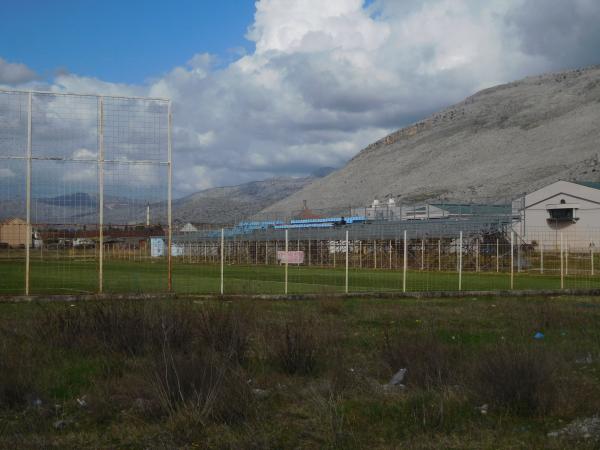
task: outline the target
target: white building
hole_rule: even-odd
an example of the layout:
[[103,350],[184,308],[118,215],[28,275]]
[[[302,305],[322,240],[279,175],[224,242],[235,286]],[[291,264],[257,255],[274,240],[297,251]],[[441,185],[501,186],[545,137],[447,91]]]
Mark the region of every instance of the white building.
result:
[[565,248],[581,250],[592,247],[600,248],[600,182],[570,182],[561,180],[530,193],[513,202],[513,212],[521,218],[514,224],[514,229],[521,239],[527,243],[550,249],[560,249],[561,236]]
[[181,227],[180,232],[184,233],[188,233],[197,232],[198,230],[198,228],[190,222],[187,223]]
[[368,220],[424,220],[448,218],[482,216],[507,216],[511,214],[510,205],[494,205],[478,204],[456,203],[436,203],[412,205],[398,205],[393,198],[389,198],[386,202],[382,203],[375,199],[371,206],[362,209],[358,208],[352,210],[352,216],[360,216],[364,215]]

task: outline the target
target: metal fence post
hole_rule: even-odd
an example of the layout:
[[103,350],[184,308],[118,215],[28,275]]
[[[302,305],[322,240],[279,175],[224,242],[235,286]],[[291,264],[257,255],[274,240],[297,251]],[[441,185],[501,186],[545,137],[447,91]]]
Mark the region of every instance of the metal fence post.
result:
[[167,204],[168,238],[168,292],[172,291],[172,117],[171,102],[169,99],[168,106],[168,124],[167,135],[168,165],[168,188],[167,186],[168,194]]
[[544,247],[542,242],[540,242],[540,274],[543,274],[544,272]]
[[514,231],[511,231],[510,250],[510,290],[514,289],[514,238],[515,234]]
[[375,238],[374,243],[374,269],[377,269],[377,241]]
[[285,273],[284,292],[286,296],[288,293],[288,262],[289,258],[288,254],[289,242],[288,228],[285,231]]
[[498,274],[499,270],[499,239],[496,239],[496,271]]
[[462,289],[462,262],[463,242],[463,233],[464,232],[460,231],[459,240],[459,285],[458,290],[461,291]]
[[404,239],[403,244],[403,292],[406,292],[407,278],[407,232],[405,229],[403,235]]
[[591,276],[594,276],[594,248],[593,243],[591,246],[590,244],[590,248],[591,270]]
[[222,228],[221,231],[221,235],[220,256],[220,294],[223,295],[224,293],[224,228]]
[[564,251],[565,259],[565,265],[564,269],[565,273],[565,277],[569,275],[569,247],[568,238],[567,240]]
[[346,239],[345,254],[346,252],[345,259],[345,293],[348,294],[349,290],[349,232],[350,231],[346,230]]
[[25,285],[25,295],[29,295],[30,291],[30,253],[32,229],[31,224],[31,187],[32,153],[32,92],[29,92],[28,99],[28,111],[27,134],[26,185],[26,238]]
[[560,267],[561,275],[560,273],[561,281],[561,289],[564,289],[564,247],[563,234],[561,231],[560,236]]
[[99,97],[99,121],[98,150],[98,169],[99,203],[99,249],[98,272],[98,292],[103,293],[103,283],[104,279],[103,274],[104,252],[104,170],[104,101],[103,97]]
[[441,239],[438,239],[438,272],[441,272]]

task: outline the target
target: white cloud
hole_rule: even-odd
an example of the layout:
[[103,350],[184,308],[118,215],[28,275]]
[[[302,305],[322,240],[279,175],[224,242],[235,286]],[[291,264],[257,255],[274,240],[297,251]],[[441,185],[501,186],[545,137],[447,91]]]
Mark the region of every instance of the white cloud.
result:
[[15,177],[15,173],[9,168],[0,168],[0,178],[11,178]]
[[12,63],[0,58],[0,84],[7,84],[9,85],[23,83],[36,79],[36,73],[30,69],[25,65],[21,63]]
[[84,148],[80,148],[73,152],[72,159],[79,160],[96,160],[97,158],[97,153],[95,150],[91,150]]
[[[261,0],[256,3],[256,14],[247,36],[257,48],[225,66],[216,65],[215,57],[204,53],[195,54],[186,63],[143,85],[116,84],[70,74],[57,75],[50,90],[167,97],[173,100],[174,126],[175,192],[181,194],[218,185],[231,185],[275,175],[304,175],[321,166],[340,166],[363,147],[389,132],[415,121],[480,89],[543,71],[593,63],[600,40],[599,27],[590,26],[600,14],[600,4],[591,0],[576,0],[571,12],[560,0],[405,0],[377,0],[367,8],[361,0]],[[562,33],[569,38],[552,46],[545,45],[538,33],[553,39]],[[141,182],[149,178],[144,174],[135,177]],[[549,19],[540,23],[539,14]]]

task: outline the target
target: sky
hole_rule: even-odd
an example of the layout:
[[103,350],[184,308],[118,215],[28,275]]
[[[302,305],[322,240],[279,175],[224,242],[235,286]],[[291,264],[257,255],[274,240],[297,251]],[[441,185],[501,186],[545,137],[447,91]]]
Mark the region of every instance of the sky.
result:
[[174,190],[177,197],[211,187],[236,184],[278,176],[304,176],[323,166],[340,167],[370,143],[486,87],[545,72],[600,64],[600,3],[596,0],[357,0],[261,0],[257,1],[159,0],[100,1],[82,0],[1,0],[0,9],[3,18],[0,30],[0,88],[167,97],[173,100]]

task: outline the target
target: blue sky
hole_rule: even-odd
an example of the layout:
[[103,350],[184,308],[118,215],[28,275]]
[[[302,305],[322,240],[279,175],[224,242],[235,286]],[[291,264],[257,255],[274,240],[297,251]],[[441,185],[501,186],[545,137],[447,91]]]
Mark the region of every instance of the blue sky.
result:
[[252,0],[209,1],[205,0],[98,0],[3,0],[1,7],[2,23],[0,27],[0,57],[25,64],[44,78],[51,78],[58,69],[113,82],[140,83],[150,77],[160,76],[175,66],[182,65],[196,53],[205,52],[218,55],[221,66],[240,55],[236,54],[242,47],[251,52],[253,44],[244,38],[248,27],[252,22],[255,8]]

